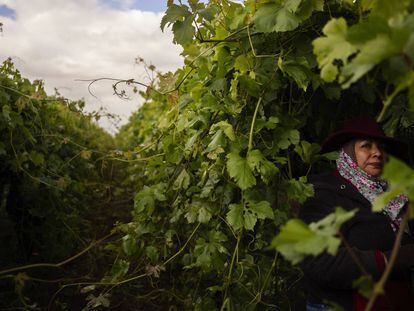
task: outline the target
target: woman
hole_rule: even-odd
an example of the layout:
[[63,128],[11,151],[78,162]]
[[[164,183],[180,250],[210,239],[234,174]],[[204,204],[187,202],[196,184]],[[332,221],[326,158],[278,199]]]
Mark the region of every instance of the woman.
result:
[[[386,190],[387,184],[380,177],[389,153],[403,158],[407,150],[403,143],[385,135],[378,124],[370,117],[361,117],[348,121],[342,129],[330,136],[322,146],[322,153],[338,150],[337,169],[333,172],[315,176],[309,180],[314,186],[315,196],[306,201],[300,212],[300,218],[308,223],[320,220],[339,206],[348,210],[357,209],[356,215],[342,226],[340,234],[342,243],[335,257],[326,253],[316,257],[308,258],[302,263],[308,295],[307,310],[330,310],[328,303],[340,305],[347,310],[364,310],[367,301],[353,289],[352,282],[368,272],[375,281],[379,279],[386,266],[408,200],[405,195],[398,196],[388,203],[382,213],[373,213],[371,204],[375,198]],[[388,292],[377,300],[374,310],[406,310],[405,305],[410,305],[410,310],[414,309],[409,286],[411,268],[414,264],[414,230],[407,227],[404,233],[399,253],[391,277],[391,281],[396,281],[395,285],[388,284],[392,293]]]

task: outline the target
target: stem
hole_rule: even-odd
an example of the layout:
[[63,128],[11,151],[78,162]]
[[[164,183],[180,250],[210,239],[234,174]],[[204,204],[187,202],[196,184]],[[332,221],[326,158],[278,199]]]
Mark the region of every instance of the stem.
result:
[[390,105],[392,101],[399,91],[398,87],[397,89],[395,89],[393,93],[383,102],[383,106],[379,116],[378,115],[377,122],[381,122],[383,119],[387,110]]
[[238,249],[242,234],[242,232],[240,232],[239,236],[238,236],[235,248],[233,252],[231,263],[229,268],[229,272],[227,278],[227,282],[226,282],[224,298],[225,298],[222,305],[221,309],[222,311],[224,307],[228,300],[227,293],[228,295],[228,289],[231,281],[231,277],[233,269],[236,256],[238,252]]
[[198,223],[197,225],[185,243],[180,249],[180,250],[167,260],[164,263],[165,266],[167,264],[175,258],[185,249],[187,245],[190,241],[195,233],[198,229],[201,223]]
[[391,104],[395,96],[402,91],[411,85],[414,79],[414,75],[412,73],[409,78],[407,78],[396,86],[394,90],[386,99],[383,103],[383,107],[377,119],[377,123],[382,121],[384,117],[386,112]]
[[73,256],[63,261],[56,264],[50,263],[41,263],[33,264],[17,267],[12,268],[0,271],[0,275],[19,271],[35,268],[44,267],[48,267],[59,268],[64,265],[72,261],[81,256],[87,252],[93,247],[97,245],[109,237],[113,235],[113,233],[112,233],[95,242],[93,242],[86,248],[80,252]]
[[[61,291],[67,287],[73,286],[84,285],[111,285],[114,287],[127,283],[131,282],[136,280],[150,275],[149,273],[145,273],[121,281],[115,282],[83,282],[63,285],[52,297],[49,303],[48,311],[49,310],[51,309],[51,305],[56,297]],[[175,258],[183,251],[198,229],[201,223],[198,223],[186,242],[180,249],[180,250],[162,264],[166,265]],[[78,255],[75,256],[79,256],[79,253]],[[105,237],[106,238],[109,236]]]
[[121,281],[117,282],[83,282],[68,284],[63,285],[58,291],[56,291],[49,302],[47,310],[51,310],[51,307],[53,302],[59,293],[64,289],[68,287],[74,286],[85,285],[112,285],[116,286],[136,280],[144,277],[149,275],[150,274],[146,273]]
[[293,87],[291,82],[290,84],[289,98],[288,113],[290,115],[291,115],[291,111],[292,99],[292,95]]
[[392,250],[390,258],[387,266],[379,281],[374,285],[374,289],[372,295],[371,295],[367,305],[365,311],[369,311],[372,310],[374,304],[376,299],[379,294],[383,293],[385,285],[395,263],[397,257],[401,242],[404,230],[408,222],[409,214],[409,210],[412,206],[409,206],[400,225]]
[[251,38],[250,29],[250,25],[251,24],[247,25],[247,33],[250,46],[253,56],[257,58],[261,58],[276,57],[280,54],[279,53],[273,54],[259,54],[261,55],[256,54],[254,46]]
[[261,301],[262,294],[267,287],[269,282],[270,277],[273,270],[275,268],[278,257],[278,252],[275,252],[275,256],[274,257],[270,268],[266,276],[262,287],[259,293],[258,292],[259,297],[258,298],[257,303],[260,303]]
[[287,157],[288,171],[289,179],[292,179],[293,178],[292,169],[290,157],[289,151]]
[[262,99],[262,97],[260,97],[256,105],[256,106],[253,117],[252,121],[249,135],[248,152],[252,149],[252,146],[253,134],[255,122],[257,115],[259,106],[260,106]]

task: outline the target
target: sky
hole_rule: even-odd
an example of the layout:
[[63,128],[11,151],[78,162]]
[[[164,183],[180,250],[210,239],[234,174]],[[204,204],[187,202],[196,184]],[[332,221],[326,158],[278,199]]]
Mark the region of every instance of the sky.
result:
[[[142,99],[137,95],[132,94],[130,100],[122,100],[113,95],[112,82],[100,81],[93,84],[91,88],[94,96],[88,93],[88,83],[76,80],[104,78],[134,79],[147,84],[149,79],[143,65],[135,62],[136,57],[142,57],[148,64],[152,64],[162,72],[173,71],[182,66],[181,47],[173,44],[171,31],[167,28],[164,33],[159,29],[160,22],[166,8],[166,0],[0,0],[0,20],[3,30],[0,36],[0,62],[11,56],[16,67],[29,79],[42,79],[45,83],[46,92],[52,95],[55,88],[64,96],[73,100],[84,99],[88,111],[97,110],[102,106],[110,113],[119,115],[121,122],[118,126],[127,122],[128,118],[142,103]],[[111,120],[104,118],[98,123],[110,132],[114,133],[117,127]]]

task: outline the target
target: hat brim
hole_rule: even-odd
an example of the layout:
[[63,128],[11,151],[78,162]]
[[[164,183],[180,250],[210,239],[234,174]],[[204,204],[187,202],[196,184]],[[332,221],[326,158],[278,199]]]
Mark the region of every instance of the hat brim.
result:
[[369,135],[365,132],[353,131],[349,131],[343,132],[339,131],[329,136],[322,145],[321,153],[325,153],[333,151],[338,151],[344,144],[353,139],[364,138],[371,138],[376,139],[385,143],[386,147],[386,151],[390,154],[398,157],[402,159],[407,157],[408,150],[408,146],[403,142],[397,139],[389,137],[376,135]]

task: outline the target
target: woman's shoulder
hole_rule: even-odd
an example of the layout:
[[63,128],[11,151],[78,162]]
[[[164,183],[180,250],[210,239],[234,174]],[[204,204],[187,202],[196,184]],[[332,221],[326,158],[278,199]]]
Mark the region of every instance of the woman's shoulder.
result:
[[314,195],[306,200],[302,205],[299,211],[299,218],[300,218],[307,223],[317,221],[321,219],[328,214],[334,211],[334,208],[337,206],[338,198],[336,190],[339,182],[333,172],[323,173],[324,174],[313,175],[308,178],[308,181],[313,185],[314,191]]
[[307,200],[304,205],[310,204],[315,205],[323,203],[330,206],[342,206],[346,208],[348,206],[358,204],[366,206],[370,209],[370,203],[361,195],[356,187],[350,182],[341,176],[338,171],[330,172],[311,176],[308,181],[314,186],[314,196]]
[[313,185],[315,190],[317,189],[320,190],[324,189],[329,190],[333,190],[335,191],[341,188],[341,185],[346,181],[339,175],[338,171],[330,171],[332,172],[327,172],[316,175],[313,175],[309,177],[308,181]]

